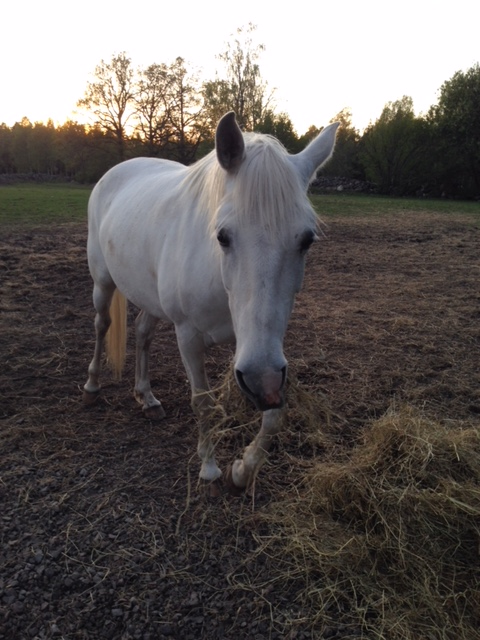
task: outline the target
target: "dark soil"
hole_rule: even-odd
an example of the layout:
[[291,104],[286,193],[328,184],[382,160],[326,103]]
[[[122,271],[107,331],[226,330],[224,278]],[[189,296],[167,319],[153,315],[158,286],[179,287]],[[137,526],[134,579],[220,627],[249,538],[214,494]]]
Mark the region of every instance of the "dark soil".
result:
[[[35,230],[3,229],[0,242],[1,310],[0,435],[2,456],[0,466],[0,639],[9,640],[60,638],[151,640],[164,638],[209,639],[359,638],[362,629],[346,628],[339,611],[338,626],[315,631],[309,622],[313,616],[294,600],[299,582],[271,580],[275,559],[258,552],[275,525],[261,516],[300,486],[305,468],[329,456],[329,451],[304,439],[298,425],[289,423],[260,474],[254,492],[239,498],[223,494],[213,500],[197,485],[196,428],[189,404],[189,391],[171,327],[160,327],[153,349],[152,383],[168,415],[160,424],[146,420],[132,397],[133,375],[132,336],[124,379],[117,384],[105,370],[102,401],[90,408],[82,405],[81,394],[94,344],[90,278],[86,262],[84,225]],[[296,305],[285,347],[292,374],[309,394],[326,396],[330,414],[329,430],[338,447],[351,447],[365,424],[382,415],[389,407],[406,403],[441,421],[480,422],[479,346],[480,342],[480,231],[467,218],[404,213],[401,218],[340,219],[330,222],[324,241],[311,250],[304,289]],[[242,450],[255,428],[238,429],[234,422],[217,445],[219,463],[224,469]],[[219,383],[229,367],[230,350],[213,351],[208,362],[214,384]],[[318,427],[327,429],[325,416],[318,416]]]

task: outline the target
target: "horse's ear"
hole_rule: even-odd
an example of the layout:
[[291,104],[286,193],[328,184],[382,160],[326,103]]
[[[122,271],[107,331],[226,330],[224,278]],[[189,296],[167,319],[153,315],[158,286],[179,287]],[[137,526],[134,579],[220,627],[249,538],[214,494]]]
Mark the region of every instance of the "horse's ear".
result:
[[243,135],[236,121],[235,113],[233,111],[224,115],[219,122],[217,126],[215,141],[217,157],[220,164],[226,171],[233,172],[237,169],[243,160],[244,156],[245,145]]
[[330,158],[333,153],[337,129],[340,123],[337,122],[329,125],[323,129],[319,135],[301,152],[291,157],[292,160],[300,174],[302,180],[306,188],[318,169]]

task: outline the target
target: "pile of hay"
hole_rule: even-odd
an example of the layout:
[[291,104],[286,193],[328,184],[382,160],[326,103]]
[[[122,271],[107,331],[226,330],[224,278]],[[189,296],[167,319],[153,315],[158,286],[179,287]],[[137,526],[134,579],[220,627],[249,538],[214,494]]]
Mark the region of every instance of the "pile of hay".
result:
[[407,408],[397,412],[392,411],[365,431],[362,442],[348,452],[322,462],[317,461],[307,473],[302,498],[277,502],[266,516],[276,534],[259,540],[262,551],[272,558],[271,567],[279,580],[292,585],[291,623],[304,627],[307,613],[315,637],[337,637],[340,621],[342,638],[361,637],[390,640],[417,640],[421,638],[464,640],[480,638],[480,429],[465,424],[439,424]]

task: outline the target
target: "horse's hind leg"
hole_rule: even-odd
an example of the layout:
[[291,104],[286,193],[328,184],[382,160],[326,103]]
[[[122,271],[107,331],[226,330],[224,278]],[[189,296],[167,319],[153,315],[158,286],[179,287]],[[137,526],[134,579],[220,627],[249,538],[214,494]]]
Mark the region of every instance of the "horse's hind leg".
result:
[[135,322],[136,332],[136,370],[134,394],[135,398],[142,406],[143,410],[148,417],[159,419],[163,418],[165,414],[160,402],[154,396],[151,389],[149,373],[149,349],[153,339],[158,319],[154,317],[142,310],[138,315]]
[[101,366],[101,358],[105,340],[105,336],[111,323],[109,308],[115,288],[114,282],[111,282],[106,285],[95,284],[93,292],[93,302],[96,310],[95,323],[96,342],[95,345],[94,355],[88,369],[88,379],[84,387],[83,399],[85,403],[90,404],[94,402],[97,398],[100,390],[99,378]]

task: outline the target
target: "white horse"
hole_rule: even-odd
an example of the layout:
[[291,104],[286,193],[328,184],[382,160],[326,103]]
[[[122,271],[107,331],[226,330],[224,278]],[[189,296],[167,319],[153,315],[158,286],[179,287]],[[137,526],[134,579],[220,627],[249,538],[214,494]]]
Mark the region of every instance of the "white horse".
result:
[[109,170],[94,188],[89,201],[88,263],[94,283],[96,346],[84,392],[85,401],[93,401],[98,396],[101,355],[105,337],[111,337],[109,358],[116,372],[121,371],[125,350],[126,298],[141,310],[136,319],[136,377],[134,395],[145,411],[165,415],[160,403],[152,394],[148,369],[149,349],[158,320],[170,321],[175,327],[178,345],[191,387],[192,407],[199,419],[198,453],[201,460],[200,478],[211,482],[222,476],[215,459],[210,430],[215,404],[210,392],[204,365],[205,350],[214,344],[236,341],[234,372],[239,388],[263,413],[261,430],[240,459],[232,463],[230,479],[239,490],[251,485],[282,422],[287,364],[283,351],[283,341],[295,295],[301,287],[306,252],[316,238],[317,218],[306,195],[310,179],[333,152],[337,123],[326,127],[301,153],[291,156],[275,138],[260,134],[242,134],[232,111],[221,119],[216,130],[216,149],[189,168],[172,161],[144,158],[126,161]]

